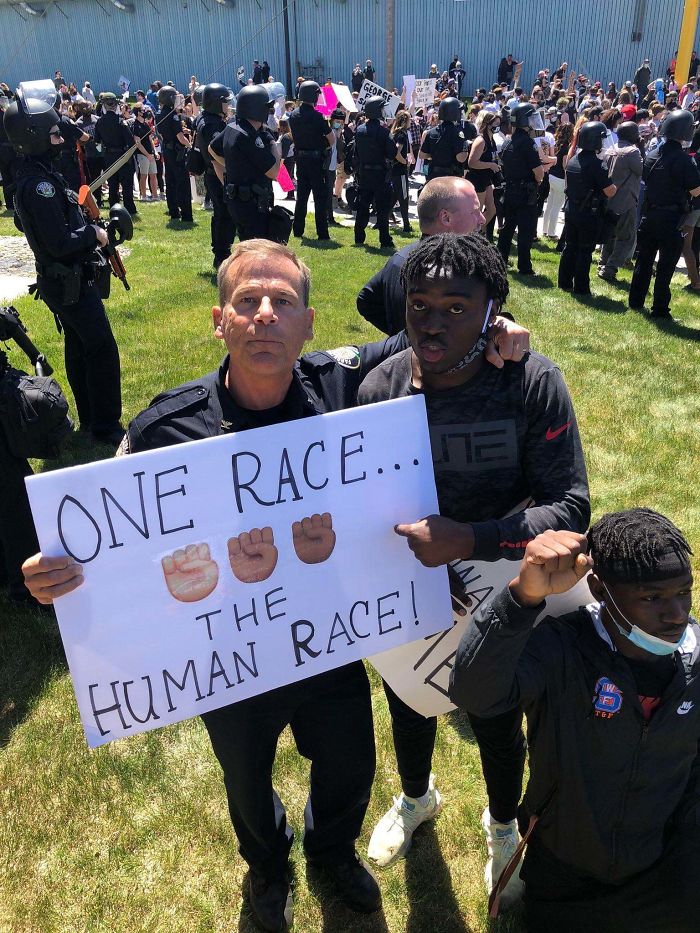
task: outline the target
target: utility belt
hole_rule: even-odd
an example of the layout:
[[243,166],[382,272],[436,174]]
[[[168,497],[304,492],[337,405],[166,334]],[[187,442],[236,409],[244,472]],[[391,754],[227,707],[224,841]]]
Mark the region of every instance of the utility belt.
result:
[[[80,297],[82,282],[97,283],[102,298],[109,296],[109,279],[110,273],[109,264],[97,253],[93,258],[68,265],[58,262],[44,263],[36,262],[37,281],[36,285],[30,288],[30,292],[35,292],[35,298],[40,297],[46,300],[42,287],[43,282],[47,280],[60,283],[61,287],[61,293],[60,304],[68,306],[76,304]],[[49,298],[55,297],[52,293]]]
[[645,214],[651,211],[659,211],[678,214],[686,213],[692,209],[689,202],[683,205],[678,204],[668,205],[655,205],[645,202],[645,207],[644,212]]
[[428,164],[428,171],[431,177],[461,177],[463,174],[464,166],[446,165],[437,165],[431,160]]
[[515,180],[505,180],[505,196],[507,201],[514,203],[520,206],[534,206],[537,204],[538,184],[534,181],[526,181],[521,179]]
[[179,144],[178,142],[174,144],[164,144],[163,148],[167,152],[174,154],[175,162],[184,162],[186,159],[188,151],[187,147]]
[[297,156],[301,155],[320,159],[324,157],[326,150],[310,149],[297,149],[296,152]]
[[224,190],[226,199],[232,201],[236,200],[245,203],[252,201],[256,203],[259,211],[267,213],[272,206],[274,201],[273,192],[269,189],[256,184],[248,185],[238,185],[230,183],[226,185]]

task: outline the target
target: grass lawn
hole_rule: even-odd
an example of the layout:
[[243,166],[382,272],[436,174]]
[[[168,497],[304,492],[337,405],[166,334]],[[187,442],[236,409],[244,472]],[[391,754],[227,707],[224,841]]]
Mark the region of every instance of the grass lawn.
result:
[[[201,722],[191,721],[89,751],[85,743],[55,622],[10,608],[0,597],[0,932],[77,933],[84,931],[195,933],[254,929],[245,909],[239,922],[244,864],[236,852],[218,768]],[[533,255],[538,276],[524,283],[511,275],[510,310],[531,330],[534,347],[560,363],[575,401],[588,464],[594,517],[608,510],[643,504],[664,511],[678,523],[700,554],[700,498],[693,492],[700,456],[700,307],[697,297],[684,291],[685,276],[674,279],[673,309],[681,323],[660,324],[637,312],[626,312],[626,287],[592,280],[597,297],[583,303],[555,288],[558,254],[542,243]],[[482,877],[485,854],[479,821],[485,798],[477,750],[463,720],[456,715],[441,722],[434,768],[446,803],[442,816],[419,832],[408,858],[380,874],[385,911],[370,918],[355,917],[321,891],[308,891],[299,837],[292,852],[297,871],[295,929],[300,933],[462,933],[492,929],[510,933],[522,930],[516,917],[489,926]],[[216,367],[223,347],[213,339],[210,307],[216,301],[208,238],[209,215],[196,210],[196,228],[167,227],[164,204],[143,205],[126,265],[132,291],[126,293],[114,279],[108,309],[122,357],[125,424],[157,393]],[[352,248],[352,229],[333,229],[334,243],[291,241],[313,272],[312,302],[317,310],[315,348],[365,342],[378,336],[355,312],[358,288],[387,260],[375,247]],[[373,826],[398,790],[387,706],[378,678],[372,675],[378,747],[378,772],[360,847],[364,852]],[[309,769],[285,732],[277,760],[275,781],[294,827],[302,827]],[[61,339],[45,306],[26,297],[15,302],[35,342],[48,357],[67,395]],[[45,464],[47,469],[111,455],[109,450],[90,447],[76,437],[70,440],[60,461]],[[16,232],[11,220],[0,216],[0,235]],[[25,362],[14,348],[10,354],[15,365]]]

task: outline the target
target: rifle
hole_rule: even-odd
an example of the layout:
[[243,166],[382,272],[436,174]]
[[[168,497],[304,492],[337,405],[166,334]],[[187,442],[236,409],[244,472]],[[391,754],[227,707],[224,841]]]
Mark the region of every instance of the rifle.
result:
[[34,367],[37,376],[52,376],[53,370],[45,356],[36,347],[28,336],[26,328],[22,322],[16,309],[12,306],[0,306],[0,341],[5,342],[13,339],[17,345],[26,355]]
[[101,219],[99,210],[89,186],[83,185],[80,189],[78,198],[79,204],[91,222],[101,227],[107,232],[108,242],[106,246],[100,247],[109,262],[112,272],[122,283],[126,290],[131,290],[126,278],[126,270],[120,255],[116,247],[126,240],[130,240],[133,235],[133,223],[130,215],[122,205],[116,204],[111,207],[109,213],[110,220],[106,223]]

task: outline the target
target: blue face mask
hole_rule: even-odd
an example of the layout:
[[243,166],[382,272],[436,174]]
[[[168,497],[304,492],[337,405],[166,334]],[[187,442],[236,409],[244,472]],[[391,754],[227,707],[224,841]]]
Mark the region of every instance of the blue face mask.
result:
[[[667,656],[673,654],[685,638],[687,625],[677,642],[670,642],[647,633],[637,626],[631,623],[621,611],[615,602],[609,589],[604,587],[615,609],[620,616],[630,627],[630,631],[623,629],[609,613],[610,617],[620,634],[627,638],[634,645],[651,654],[658,656]],[[605,608],[605,601],[600,601],[601,608]]]

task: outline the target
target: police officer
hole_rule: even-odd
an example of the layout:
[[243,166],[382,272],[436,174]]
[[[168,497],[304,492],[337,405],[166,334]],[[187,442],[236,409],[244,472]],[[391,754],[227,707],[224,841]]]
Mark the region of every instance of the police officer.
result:
[[309,194],[313,192],[316,229],[318,240],[329,240],[328,215],[327,154],[336,140],[326,119],[315,108],[321,89],[315,81],[303,81],[299,89],[299,105],[288,117],[295,150],[297,177],[297,188],[293,232],[296,237],[303,237]]
[[[206,191],[212,205],[211,230],[211,241],[215,270],[229,255],[236,231],[235,224],[225,204],[223,183],[216,171],[217,164],[209,151],[209,146],[215,136],[225,129],[229,102],[233,100],[233,94],[229,88],[219,83],[211,83],[195,90],[195,102],[202,108],[202,112],[198,117],[195,125],[196,143],[206,165],[204,180]],[[201,91],[201,99],[197,102],[197,91]]]
[[693,138],[694,126],[693,116],[690,111],[676,110],[668,114],[660,127],[661,145],[645,158],[642,177],[646,185],[644,207],[637,240],[638,253],[628,299],[629,308],[642,309],[649,289],[655,257],[658,251],[651,317],[670,318],[670,281],[682,252],[682,234],[679,228],[681,216],[689,210],[690,199],[700,197],[700,172],[686,150]]
[[428,162],[428,181],[435,177],[452,176],[464,176],[464,164],[468,158],[465,136],[460,126],[462,111],[461,101],[453,97],[447,97],[441,101],[438,109],[439,125],[429,130],[422,141],[419,156]]
[[15,224],[26,236],[36,260],[38,293],[55,315],[65,334],[65,360],[66,374],[74,395],[81,429],[90,431],[97,440],[116,446],[124,433],[119,422],[121,412],[120,364],[117,346],[96,283],[99,269],[104,269],[104,260],[95,250],[107,244],[107,233],[101,227],[87,223],[76,196],[53,166],[52,152],[61,142],[58,117],[53,107],[56,92],[52,80],[48,80],[20,84],[16,98],[4,115],[4,127],[15,149],[23,158],[18,168],[15,201]]
[[270,237],[270,226],[273,197],[272,180],[278,176],[280,162],[280,151],[265,123],[268,116],[269,98],[266,89],[259,85],[248,85],[241,90],[236,100],[236,122],[228,125],[209,145],[209,154],[225,168],[225,199],[231,217],[236,225],[240,240]]
[[[113,93],[107,92],[100,95],[100,101],[105,113],[98,119],[95,125],[94,139],[104,158],[105,169],[109,168],[129,149],[134,145],[133,134],[121,117],[118,111],[119,101]],[[133,216],[137,213],[133,196],[134,174],[134,158],[130,158],[121,168],[112,174],[108,180],[109,198],[110,207],[119,201],[121,187],[121,199],[127,211]]]
[[184,117],[175,109],[182,97],[174,87],[164,85],[158,92],[158,102],[161,109],[157,121],[158,130],[163,140],[163,150],[165,162],[166,197],[169,214],[172,220],[179,220],[189,223],[193,222],[191,189],[189,175],[186,165],[186,158],[190,143],[190,137],[185,131]]
[[391,174],[391,168],[397,151],[397,147],[386,125],[380,122],[385,101],[378,95],[367,99],[364,110],[367,121],[357,128],[355,136],[355,157],[357,169],[358,191],[356,201],[356,216],[354,230],[355,245],[362,245],[365,241],[365,231],[369,220],[370,208],[374,200],[381,247],[393,249],[395,245],[389,233],[389,214],[394,198]]
[[521,274],[534,275],[531,259],[531,246],[536,232],[538,187],[544,176],[544,169],[531,133],[544,129],[542,118],[531,103],[515,105],[511,110],[511,125],[514,131],[501,150],[501,160],[505,186],[504,197],[504,223],[499,235],[498,248],[505,261],[508,261],[514,232],[518,228],[518,270]]
[[590,295],[590,268],[595,245],[604,239],[605,227],[606,201],[616,193],[617,189],[611,182],[606,166],[598,157],[606,137],[606,127],[598,121],[590,121],[581,126],[578,136],[579,150],[568,161],[565,172],[566,193],[564,237],[565,243],[560,259],[558,275],[559,288],[580,295]]
[[67,116],[60,113],[60,95],[58,95],[55,107],[58,117],[58,125],[63,141],[55,155],[57,162],[56,167],[63,176],[71,189],[77,192],[82,184],[80,166],[77,149],[78,144],[83,145],[87,143],[90,137]]
[[14,185],[14,179],[18,156],[8,138],[3,125],[3,114],[11,102],[8,96],[0,92],[0,172],[6,210],[13,211]]

